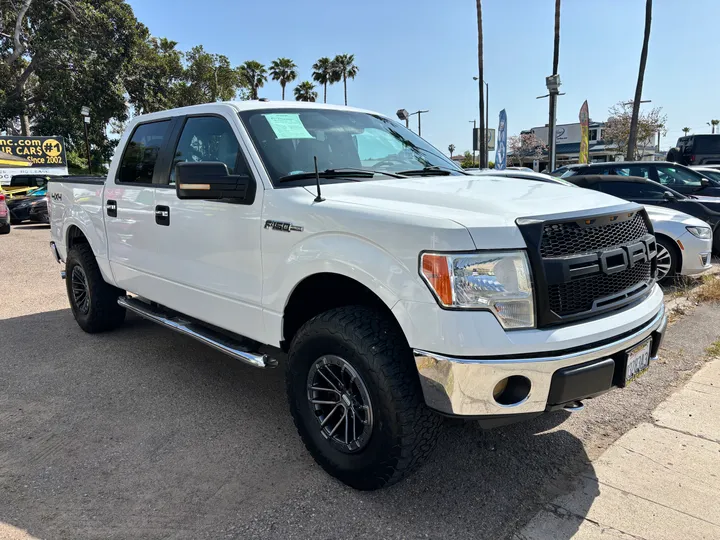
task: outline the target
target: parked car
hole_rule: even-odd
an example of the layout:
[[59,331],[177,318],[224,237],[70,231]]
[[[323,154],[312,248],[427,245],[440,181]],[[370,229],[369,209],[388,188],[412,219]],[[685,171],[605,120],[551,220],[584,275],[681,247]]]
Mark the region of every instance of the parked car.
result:
[[699,134],[695,135],[684,136],[678,139],[676,147],[669,150],[667,157],[668,162],[676,162],[686,165],[720,164],[720,134]]
[[712,267],[711,261],[713,238],[712,229],[708,224],[687,214],[667,208],[650,205],[644,205],[652,222],[657,242],[657,262],[658,272],[657,279],[662,284],[668,283],[677,275],[683,275],[688,276],[698,274]]
[[646,370],[657,355],[666,324],[662,292],[655,283],[657,245],[644,207],[588,190],[498,176],[471,176],[462,172],[438,150],[394,120],[370,111],[324,104],[254,101],[199,105],[133,117],[119,142],[106,179],[65,177],[49,181],[51,245],[55,259],[63,262],[71,311],[82,330],[92,333],[119,327],[127,310],[210,345],[256,368],[270,368],[286,357],[286,387],[293,420],[310,454],[330,474],[358,489],[376,489],[399,481],[427,457],[439,432],[440,414],[471,419],[486,427],[523,420],[557,409],[581,409],[583,400],[625,385]]
[[29,219],[33,222],[49,224],[48,203],[48,196],[46,195],[42,197],[35,197],[31,204],[29,215]]
[[691,166],[691,169],[695,171],[704,176],[710,180],[720,183],[720,166],[716,167],[710,166]]
[[47,186],[40,188],[34,188],[28,193],[22,196],[16,196],[9,200],[7,202],[10,213],[11,223],[16,225],[31,219],[30,213],[34,203],[47,196]]
[[0,234],[6,234],[10,233],[11,228],[10,217],[10,213],[6,203],[5,196],[3,193],[0,193]]
[[36,189],[45,187],[50,176],[46,175],[39,175],[21,174],[12,176],[9,185],[2,186],[2,190],[8,198],[13,198],[19,196],[23,196]]
[[470,171],[470,174],[484,176],[490,176],[512,178],[526,180],[531,180],[565,185],[570,186],[574,185],[565,180],[557,177],[554,177],[544,173],[538,173],[531,170],[523,170],[518,168],[508,169],[502,170],[494,170],[490,169],[482,170]]
[[613,163],[597,163],[589,165],[575,165],[568,167],[568,170],[560,177],[567,178],[576,175],[609,175],[642,177],[647,178],[686,195],[698,195],[715,197],[720,196],[720,182],[709,179],[687,167],[675,163],[661,162],[615,162]]
[[661,206],[693,216],[707,223],[713,229],[714,245],[714,252],[720,253],[720,203],[720,199],[715,197],[708,197],[686,196],[665,186],[641,177],[626,177],[595,175],[587,176],[571,176],[564,179],[578,186],[602,192],[630,201],[645,205]]

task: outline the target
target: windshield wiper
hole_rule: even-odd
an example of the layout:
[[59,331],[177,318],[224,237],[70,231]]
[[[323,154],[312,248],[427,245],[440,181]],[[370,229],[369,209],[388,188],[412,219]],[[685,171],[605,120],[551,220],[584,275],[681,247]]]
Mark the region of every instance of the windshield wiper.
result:
[[449,175],[455,172],[460,172],[448,169],[441,168],[437,166],[428,166],[421,169],[415,169],[402,171],[398,171],[398,174],[403,175],[411,176],[416,175],[425,175],[432,176]]
[[[336,178],[340,177],[355,178],[371,178],[376,175],[383,175],[395,178],[405,178],[402,175],[389,172],[357,168],[337,168],[335,169],[327,169],[317,173],[320,178]],[[300,172],[302,173],[291,174],[283,176],[277,179],[278,182],[282,182],[307,179],[315,179],[316,172]]]

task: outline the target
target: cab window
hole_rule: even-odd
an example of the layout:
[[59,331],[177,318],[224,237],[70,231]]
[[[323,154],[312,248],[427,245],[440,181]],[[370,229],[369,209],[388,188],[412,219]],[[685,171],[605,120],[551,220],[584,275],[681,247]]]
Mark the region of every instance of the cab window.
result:
[[220,162],[226,164],[229,174],[249,175],[248,169],[241,154],[238,141],[229,123],[224,118],[213,116],[191,117],[186,120],[175,151],[170,176],[170,185],[175,184],[175,166],[182,162]]
[[117,183],[152,184],[153,176],[157,159],[168,132],[170,120],[137,125],[127,145],[118,170]]
[[683,186],[702,187],[701,176],[693,172],[680,168],[668,166],[656,166],[659,182],[664,185],[673,186]]
[[645,166],[628,166],[624,167],[615,167],[614,172],[615,175],[624,176],[630,176],[648,178],[649,176],[649,168]]

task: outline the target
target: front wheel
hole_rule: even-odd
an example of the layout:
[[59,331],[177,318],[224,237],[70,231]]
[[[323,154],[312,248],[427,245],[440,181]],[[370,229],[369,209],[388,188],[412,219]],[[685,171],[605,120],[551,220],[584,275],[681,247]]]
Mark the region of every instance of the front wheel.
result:
[[360,306],[332,309],[312,319],[302,327],[291,343],[287,368],[287,391],[291,412],[301,438],[314,459],[330,474],[350,486],[362,490],[374,490],[397,482],[418,467],[431,452],[443,420],[425,406],[416,369],[409,348],[394,322],[377,312]]
[[123,291],[105,282],[103,278],[92,250],[88,244],[79,244],[72,248],[68,255],[66,263],[66,289],[73,314],[79,326],[88,333],[94,333],[114,329],[123,323],[125,316],[125,309],[117,304],[118,297],[125,294]]
[[667,240],[663,238],[657,238],[657,281],[661,284],[667,284],[675,278],[677,271],[679,261],[675,247]]

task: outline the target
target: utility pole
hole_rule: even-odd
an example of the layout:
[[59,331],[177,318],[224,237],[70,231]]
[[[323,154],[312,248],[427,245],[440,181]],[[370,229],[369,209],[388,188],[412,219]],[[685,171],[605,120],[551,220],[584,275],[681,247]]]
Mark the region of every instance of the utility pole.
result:
[[476,132],[476,120],[471,120],[473,121],[468,121],[473,124],[473,129],[472,136],[473,140],[472,149],[472,160],[473,164],[476,162],[475,157],[475,152],[476,140],[475,136]]
[[554,87],[554,92],[547,80],[546,83],[549,93],[549,130],[548,139],[549,155],[548,172],[552,172],[555,168],[556,146],[556,138],[555,134],[556,120],[556,113],[558,90],[560,83],[558,72],[559,56],[560,11],[561,0],[555,0],[554,44],[553,57],[553,66],[552,77],[556,78],[557,83]]
[[477,19],[478,31],[478,75],[479,97],[479,149],[480,153],[479,158],[479,167],[482,169],[487,168],[487,135],[486,131],[483,79],[484,81],[483,40],[482,15],[482,0],[476,0]]
[[421,116],[424,112],[425,113],[429,112],[429,110],[420,110],[411,114],[417,114],[418,116],[418,136],[421,136]]
[[[483,81],[485,85],[485,132],[486,130],[485,137],[485,143],[486,155],[487,157],[487,139],[489,132],[489,86],[487,82]],[[480,78],[474,76],[472,80],[479,81]],[[486,157],[486,165],[488,161]]]

